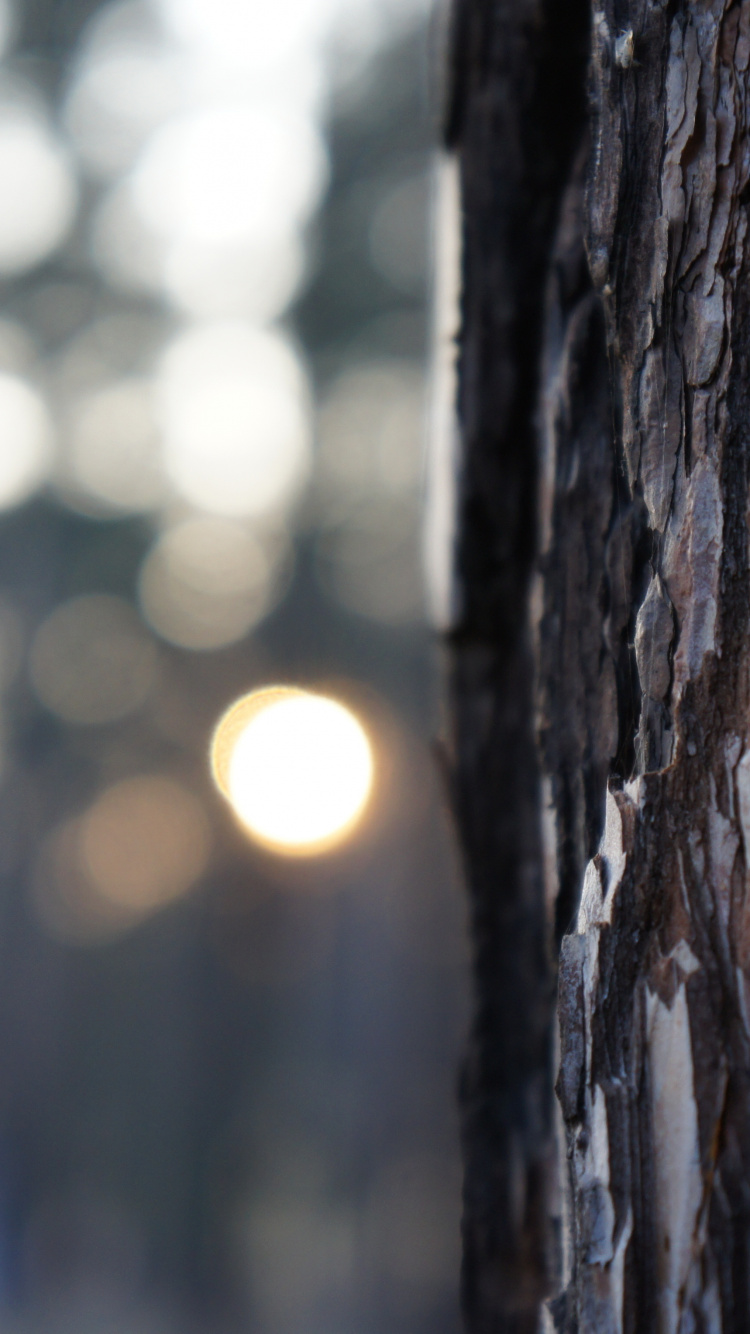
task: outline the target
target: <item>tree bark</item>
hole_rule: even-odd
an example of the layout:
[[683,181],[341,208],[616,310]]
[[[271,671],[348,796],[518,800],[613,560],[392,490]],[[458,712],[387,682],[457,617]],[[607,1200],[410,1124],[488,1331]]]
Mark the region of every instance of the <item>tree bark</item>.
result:
[[464,228],[459,407],[462,441],[456,566],[461,612],[451,636],[452,781],[471,899],[476,968],[476,1017],[462,1081],[466,1170],[463,1299],[470,1331],[668,1331],[750,1331],[750,581],[748,569],[748,447],[750,439],[750,243],[747,239],[750,0],[464,0],[455,10],[449,140],[460,156]]

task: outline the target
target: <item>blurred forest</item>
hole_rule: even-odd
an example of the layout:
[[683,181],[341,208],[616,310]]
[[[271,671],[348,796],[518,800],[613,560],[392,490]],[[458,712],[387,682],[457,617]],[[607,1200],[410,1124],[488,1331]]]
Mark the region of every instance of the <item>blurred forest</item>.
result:
[[[436,729],[436,647],[423,610],[419,552],[428,330],[429,205],[436,134],[429,13],[424,7],[289,0],[275,23],[248,2],[82,3],[32,0],[0,14],[5,51],[0,68],[0,648],[0,1329],[11,1334],[236,1334],[452,1334],[458,1327],[460,1173],[453,1084],[465,1021],[463,915],[455,861],[429,742]],[[326,858],[288,862],[253,849],[212,789],[206,753],[216,719],[238,694],[277,680],[325,686],[359,710],[375,740],[381,783],[362,832]]]

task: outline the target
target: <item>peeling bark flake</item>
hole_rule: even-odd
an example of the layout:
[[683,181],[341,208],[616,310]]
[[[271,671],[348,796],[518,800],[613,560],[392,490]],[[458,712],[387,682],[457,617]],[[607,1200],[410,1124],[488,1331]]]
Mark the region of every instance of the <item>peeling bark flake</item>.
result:
[[680,984],[670,1008],[655,995],[647,994],[647,1020],[654,1144],[657,1264],[659,1278],[660,1334],[676,1334],[680,1326],[681,1305],[693,1258],[693,1249],[703,1192],[687,998],[685,986]]

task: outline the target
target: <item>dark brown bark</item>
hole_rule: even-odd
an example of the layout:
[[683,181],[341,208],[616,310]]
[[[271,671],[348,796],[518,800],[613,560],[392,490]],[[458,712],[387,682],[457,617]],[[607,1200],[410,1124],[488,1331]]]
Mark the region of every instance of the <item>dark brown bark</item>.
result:
[[476,954],[477,1011],[461,1086],[466,1167],[465,1188],[463,1301],[469,1327],[477,1332],[535,1330],[539,1303],[549,1289],[547,1181],[552,1163],[552,973],[546,939],[537,809],[538,770],[533,737],[533,667],[527,628],[527,601],[536,548],[536,409],[548,258],[557,225],[560,201],[583,128],[587,20],[584,4],[508,3],[465,4],[457,10],[450,140],[460,150],[464,206],[464,282],[459,404],[464,446],[457,561],[463,612],[452,638],[453,773],[456,811],[464,848]]
[[[747,229],[750,0],[610,0],[593,6],[557,0],[462,0],[456,14],[450,136],[460,155],[465,223],[459,411],[463,444],[457,565],[463,612],[452,637],[453,780],[473,912],[478,1010],[463,1082],[466,1167],[464,1304],[471,1331],[537,1330],[543,1301],[546,1327],[582,1331],[750,1331],[750,809],[750,648],[747,516],[750,431],[750,281]],[[562,1193],[554,1169],[552,997],[558,956],[561,1142]]]

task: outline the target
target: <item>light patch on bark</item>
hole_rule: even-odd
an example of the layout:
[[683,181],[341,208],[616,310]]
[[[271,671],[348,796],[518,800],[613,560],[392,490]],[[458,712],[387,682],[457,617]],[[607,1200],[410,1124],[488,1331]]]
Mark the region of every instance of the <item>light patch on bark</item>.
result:
[[695,1303],[703,1318],[703,1328],[711,1334],[722,1334],[723,1326],[720,1295],[718,1282],[714,1276],[708,1282]]
[[584,1010],[584,1070],[591,1071],[592,1066],[592,1012],[598,987],[599,973],[599,927],[592,927],[586,931],[581,938],[583,942],[583,965],[582,969]]
[[[680,441],[679,429],[669,420],[670,406],[667,382],[668,368],[662,348],[649,348],[645,352],[643,367],[640,377],[638,409],[641,433],[640,468],[644,497],[649,514],[650,526],[657,531],[664,531],[672,499],[675,464]],[[650,326],[649,337],[654,336]]]
[[743,749],[743,744],[740,737],[735,736],[728,739],[724,747],[725,767],[730,820],[736,820],[736,808],[734,788],[734,775],[738,761]]
[[695,1098],[689,1016],[686,989],[683,983],[678,988],[671,1005],[667,1007],[655,993],[647,992],[647,1040],[650,1066],[656,1196],[657,1262],[659,1276],[660,1334],[677,1334],[680,1324],[680,1313],[693,1258],[693,1249],[703,1192],[698,1133],[698,1119]]
[[605,818],[605,826],[600,848],[600,852],[606,864],[607,870],[607,896],[608,910],[605,920],[611,920],[611,904],[614,893],[622,878],[626,863],[626,855],[623,845],[623,828],[621,812],[611,788],[607,788]]
[[604,889],[600,870],[596,860],[590,860],[586,867],[577,924],[578,934],[584,934],[593,926],[599,925],[601,919]]
[[712,877],[715,894],[724,928],[728,928],[731,902],[731,877],[735,859],[740,842],[740,838],[731,821],[725,818],[718,809],[716,797],[716,786],[714,778],[710,774],[711,800],[708,811],[708,823]]
[[634,36],[632,28],[628,29],[618,34],[615,40],[614,49],[615,62],[621,69],[628,69],[632,66],[634,58]]
[[551,775],[541,775],[541,808],[540,831],[542,847],[542,860],[544,883],[546,919],[549,924],[554,920],[554,913],[559,887],[559,879],[557,865],[557,812],[555,803]]
[[[677,990],[668,1005],[654,992],[646,989],[646,1041],[650,1074],[660,1301],[659,1334],[685,1334],[681,1319],[695,1281],[695,1265],[700,1263],[703,1189],[686,983],[702,966],[686,939],[679,939],[668,956],[676,966]],[[626,1278],[625,1261],[634,1221],[630,1206],[618,1232],[611,1187],[612,1163],[606,1095],[599,1083],[586,1081],[583,1092],[583,1116],[573,1140],[572,1163],[578,1207],[579,1250],[582,1263],[590,1267],[586,1290],[589,1295],[581,1311],[581,1330],[623,1332]],[[612,920],[618,893],[627,865],[624,812],[631,806],[640,809],[646,788],[641,778],[619,792],[608,790],[604,831],[597,856],[588,863],[578,921],[585,1041],[585,1070],[591,1073],[593,1010],[599,977],[599,951],[602,927]]]
[[[597,856],[588,863],[585,872],[577,923],[577,932],[582,935],[590,929],[611,922],[617,889],[622,879],[627,859],[623,844],[623,830],[622,815],[613,791],[609,787],[606,795],[605,826]],[[620,799],[628,801],[628,794],[622,794]]]
[[[589,237],[588,256],[591,275],[595,285],[604,288],[609,276],[611,250],[619,201],[618,180],[622,162],[622,141],[619,124],[621,113],[619,109],[599,123],[597,140],[594,146],[594,161],[603,164],[606,155],[610,156],[612,170],[600,173],[599,215]],[[592,67],[602,77],[611,65],[612,36],[603,3],[594,4],[592,18]],[[606,107],[605,99],[601,98],[601,106]]]
[[697,460],[689,481],[685,521],[681,526],[681,537],[665,554],[666,583],[670,597],[677,609],[681,632],[674,662],[675,693],[679,693],[686,682],[697,677],[702,669],[705,655],[716,648],[716,625],[723,529],[723,514],[720,484],[714,463],[707,455]]
[[747,993],[747,985],[744,973],[742,968],[738,966],[735,969],[735,975],[737,990],[737,995],[740,1013],[744,1029],[747,1036],[750,1036],[750,1017],[748,1013]]
[[609,1187],[609,1143],[606,1102],[603,1090],[596,1084],[592,1094],[587,1091],[589,1134],[579,1140],[579,1148],[575,1158],[575,1167],[578,1180],[578,1187],[584,1202],[580,1217],[581,1245],[586,1263],[605,1266],[614,1258],[613,1236],[615,1221],[614,1207]]
[[[616,1212],[610,1184],[612,1163],[606,1092],[601,1084],[584,1083],[579,1134],[573,1134],[572,1168],[575,1184],[579,1260],[589,1267],[588,1295],[580,1312],[580,1334],[622,1334],[624,1326],[625,1262],[633,1225],[631,1208],[618,1230]],[[567,1065],[561,1065],[561,1076],[566,1082],[566,1090],[561,1090],[561,1103],[568,1116],[575,1115],[577,1070],[592,1072],[592,1010],[598,987],[601,930],[610,922],[627,864],[623,811],[640,800],[640,784],[635,782],[625,791],[607,790],[605,824],[597,855],[587,864],[578,919],[578,936],[568,939],[567,958],[571,961],[565,978],[567,987],[579,971],[584,1014],[582,1064],[577,1067],[578,1051],[575,1032],[567,1032]]]
[[612,1306],[615,1317],[617,1334],[623,1334],[624,1326],[624,1301],[625,1297],[624,1280],[624,1270],[626,1253],[633,1229],[633,1217],[632,1210],[629,1206],[626,1219],[617,1242],[614,1255],[610,1266],[611,1276]]
[[699,969],[700,965],[699,961],[693,953],[686,940],[682,939],[672,948],[669,957],[675,961],[684,977],[687,978]]
[[651,700],[660,701],[664,699],[669,689],[671,672],[669,658],[669,653],[674,631],[671,606],[658,575],[653,575],[644,600],[638,612],[635,635],[635,651],[641,689]]
[[690,293],[686,299],[685,366],[688,383],[694,386],[702,386],[708,384],[716,371],[721,353],[725,327],[725,318],[723,296],[723,282],[717,274],[713,290],[709,296]]
[[750,749],[742,755],[735,769],[735,776],[740,824],[746,868],[750,867]]

